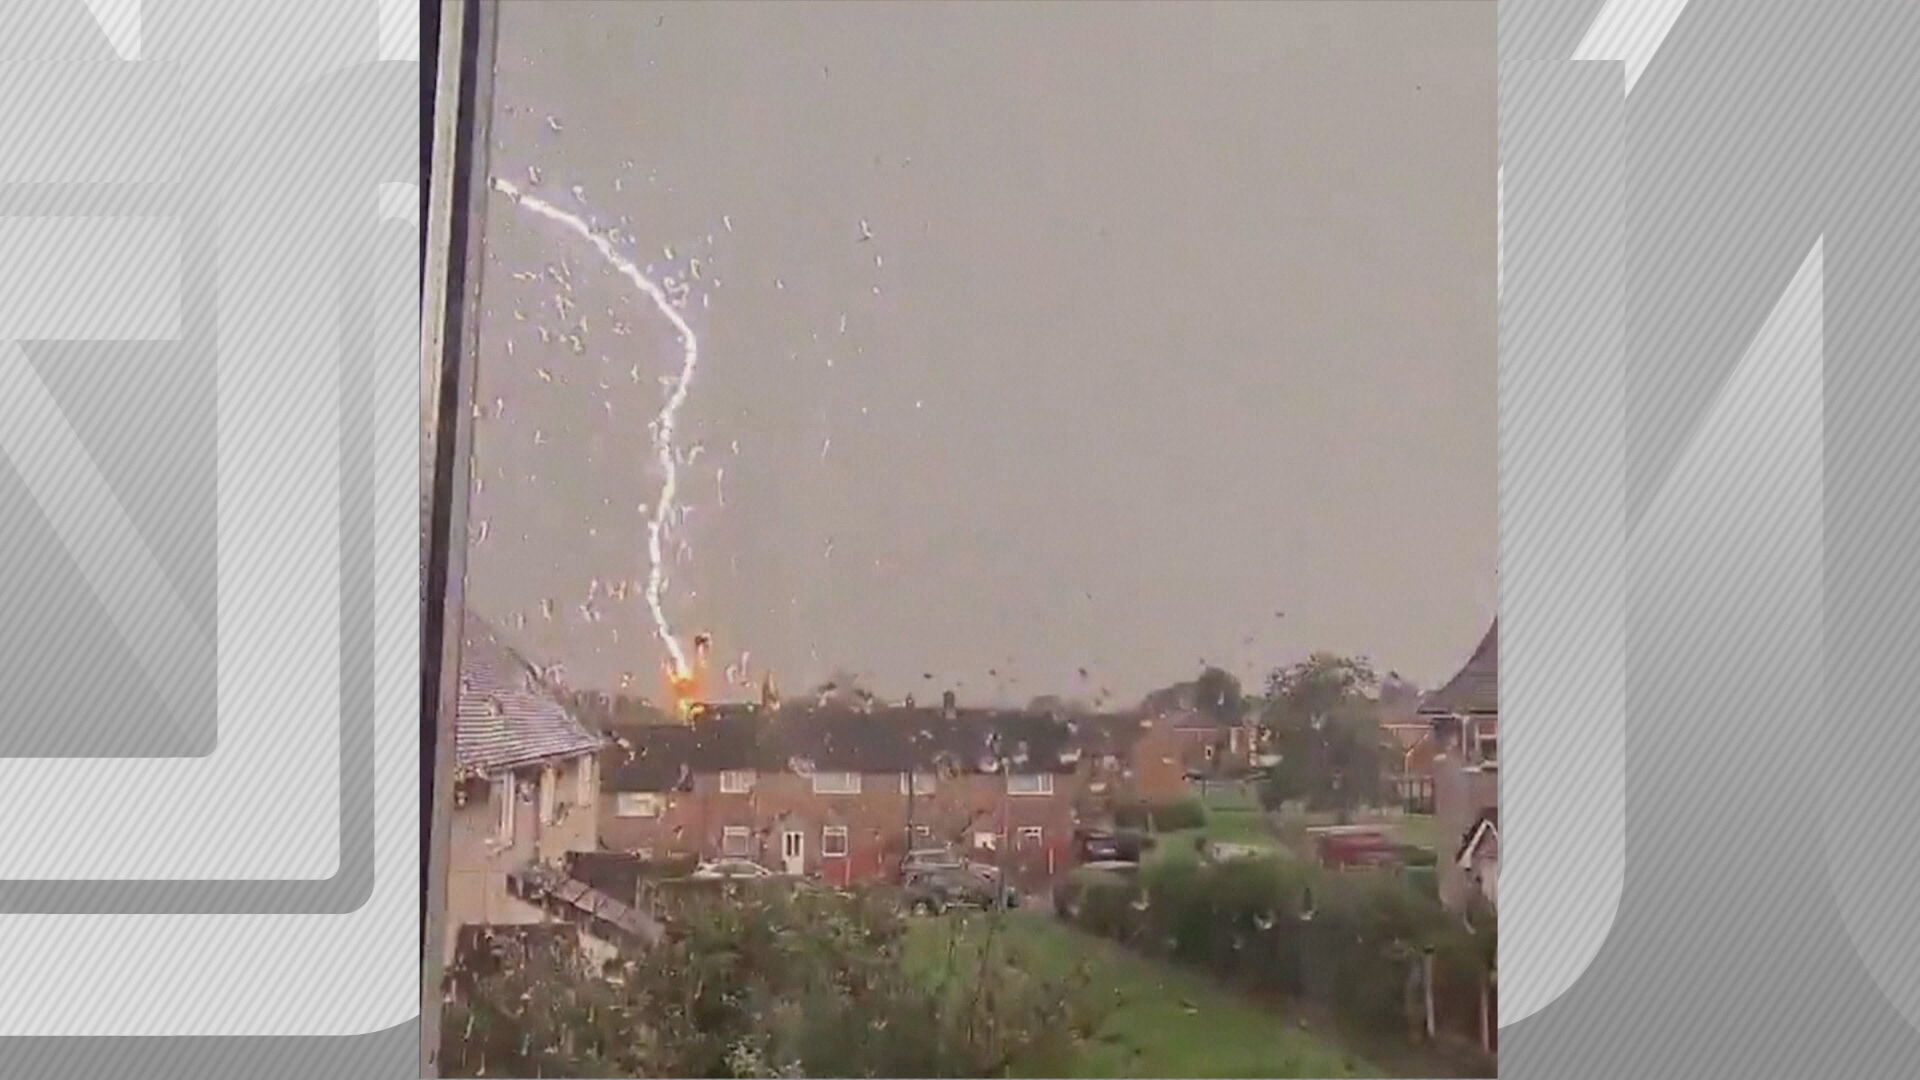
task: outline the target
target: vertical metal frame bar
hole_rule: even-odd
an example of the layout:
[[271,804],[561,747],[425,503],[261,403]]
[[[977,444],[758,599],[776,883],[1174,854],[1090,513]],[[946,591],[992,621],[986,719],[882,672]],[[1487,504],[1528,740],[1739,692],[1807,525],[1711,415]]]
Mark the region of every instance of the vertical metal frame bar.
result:
[[442,948],[454,737],[470,467],[475,309],[480,282],[486,169],[498,0],[446,0],[439,6],[431,125],[422,131],[432,142],[429,172],[422,183],[425,202],[421,324],[421,779],[422,783],[421,1076],[437,1076],[443,958]]

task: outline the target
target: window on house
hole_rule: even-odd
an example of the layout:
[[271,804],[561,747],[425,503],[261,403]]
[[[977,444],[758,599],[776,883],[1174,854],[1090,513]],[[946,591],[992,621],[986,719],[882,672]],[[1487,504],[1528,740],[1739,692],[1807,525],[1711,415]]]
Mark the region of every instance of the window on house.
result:
[[815,772],[812,778],[812,789],[815,794],[830,795],[852,795],[861,793],[861,775],[856,772]]
[[915,843],[918,844],[931,841],[932,835],[932,830],[929,826],[923,825],[916,825],[913,829]]
[[654,793],[640,792],[621,792],[616,797],[616,816],[628,818],[652,818],[660,816],[662,809],[662,801],[660,796]]
[[998,844],[997,834],[983,831],[974,833],[973,846],[977,849],[989,851],[997,850]]
[[556,809],[557,787],[558,781],[556,767],[549,765],[542,768],[539,775],[539,820],[544,825],[552,825],[557,818]]
[[901,791],[902,795],[924,796],[936,793],[936,776],[929,772],[914,772],[912,773],[902,773],[900,777]]
[[1007,774],[1007,794],[1012,795],[1034,795],[1041,796],[1054,794],[1053,775],[1046,773],[1038,774]]
[[743,794],[751,792],[755,784],[756,774],[754,770],[725,770],[720,773],[720,792],[730,794]]
[[822,855],[826,857],[844,857],[848,854],[849,836],[848,828],[844,826],[825,826],[822,831]]
[[749,856],[751,851],[751,829],[745,826],[726,826],[723,830],[722,855],[729,857],[743,858]]
[[1020,846],[1025,847],[1039,846],[1043,840],[1043,827],[1037,826],[1023,826],[1018,829],[1018,839]]
[[493,778],[491,799],[495,815],[494,839],[500,844],[509,845],[513,842],[515,807],[513,778],[509,775]]

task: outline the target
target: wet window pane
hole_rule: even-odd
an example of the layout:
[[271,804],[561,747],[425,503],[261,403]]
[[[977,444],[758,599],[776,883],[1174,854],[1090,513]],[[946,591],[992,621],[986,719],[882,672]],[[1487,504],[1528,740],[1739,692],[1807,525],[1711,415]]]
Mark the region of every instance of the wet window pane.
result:
[[445,945],[451,974],[440,1066],[448,1075],[1376,1075],[1490,1070],[1498,783],[1494,756],[1496,188],[1492,3],[688,4],[542,2],[500,6],[482,226],[457,765],[491,794],[455,809]]

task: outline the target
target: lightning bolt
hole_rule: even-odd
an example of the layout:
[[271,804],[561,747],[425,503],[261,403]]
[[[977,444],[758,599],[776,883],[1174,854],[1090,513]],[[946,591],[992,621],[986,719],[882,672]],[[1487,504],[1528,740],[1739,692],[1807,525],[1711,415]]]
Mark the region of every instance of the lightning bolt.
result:
[[648,527],[649,574],[645,596],[658,638],[669,653],[675,678],[687,678],[693,671],[686,654],[673,633],[661,602],[666,580],[663,565],[663,541],[669,520],[674,513],[679,483],[679,467],[673,444],[679,411],[686,401],[699,361],[698,338],[661,287],[652,281],[632,262],[617,252],[608,238],[592,229],[583,219],[521,190],[509,181],[495,177],[491,185],[520,206],[563,227],[590,243],[610,265],[644,294],[675,329],[683,351],[680,373],[653,426],[653,445],[663,476],[661,490],[651,509]]

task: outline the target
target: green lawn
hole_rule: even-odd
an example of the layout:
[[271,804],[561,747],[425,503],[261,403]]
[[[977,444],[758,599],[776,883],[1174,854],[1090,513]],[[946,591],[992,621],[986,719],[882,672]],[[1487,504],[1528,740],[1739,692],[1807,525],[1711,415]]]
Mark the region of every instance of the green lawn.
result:
[[1403,842],[1438,851],[1438,836],[1435,819],[1432,815],[1418,814],[1410,814],[1400,819]]
[[1229,782],[1211,782],[1202,787],[1198,784],[1194,785],[1196,795],[1205,807],[1212,811],[1243,812],[1258,813],[1261,809],[1251,785]]
[[[1021,952],[1026,969],[1043,976],[1067,977],[1083,962],[1090,964],[1094,992],[1114,994],[1115,1006],[1098,1035],[1085,1045],[1072,1075],[1088,1077],[1339,1077],[1382,1075],[1378,1069],[1281,1012],[1253,1002],[1202,977],[1129,952],[1114,943],[1082,933],[1039,911],[1016,911],[1003,916],[1000,935]],[[959,934],[961,950],[977,949],[986,938],[992,914],[972,914],[919,921],[909,940],[909,962],[930,967],[945,955],[949,934]]]
[[1251,791],[1242,785],[1221,783],[1209,785],[1205,795],[1196,794],[1206,809],[1207,821],[1204,827],[1158,833],[1154,858],[1183,857],[1193,854],[1195,839],[1284,851],[1282,844],[1269,826],[1265,815]]
[[[1356,825],[1379,825],[1395,831],[1403,843],[1422,847],[1438,852],[1441,846],[1434,816],[1421,814],[1388,815],[1362,811],[1352,814],[1350,823]],[[1280,842],[1299,853],[1310,850],[1307,828],[1337,824],[1337,815],[1331,812],[1317,811],[1305,814],[1288,812],[1281,824],[1279,832]]]

